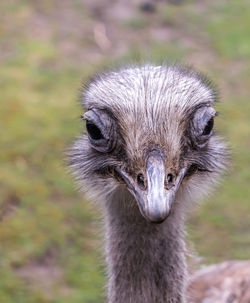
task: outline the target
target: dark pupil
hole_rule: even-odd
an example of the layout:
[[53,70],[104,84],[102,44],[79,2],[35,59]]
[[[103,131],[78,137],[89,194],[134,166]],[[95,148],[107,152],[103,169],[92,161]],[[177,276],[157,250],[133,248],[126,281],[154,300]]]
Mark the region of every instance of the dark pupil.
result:
[[209,135],[211,132],[213,128],[214,122],[214,118],[212,118],[207,122],[206,126],[203,131],[202,135]]
[[87,120],[86,123],[86,127],[89,134],[91,138],[95,140],[99,140],[104,138],[100,130],[96,125],[91,122]]

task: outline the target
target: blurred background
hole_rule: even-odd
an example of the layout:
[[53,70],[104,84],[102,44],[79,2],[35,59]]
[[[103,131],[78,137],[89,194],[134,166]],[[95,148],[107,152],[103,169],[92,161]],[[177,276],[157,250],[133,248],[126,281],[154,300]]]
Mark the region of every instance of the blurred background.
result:
[[220,186],[203,205],[191,213],[188,226],[188,236],[203,263],[219,262],[228,259],[250,259],[250,102],[249,98],[250,76],[250,0],[174,0],[170,1],[110,0],[0,0],[0,210],[0,303],[104,303],[105,279],[102,251],[102,240],[98,229],[100,215],[77,191],[65,163],[65,151],[83,127],[80,117],[82,110],[77,101],[81,84],[96,71],[104,67],[125,62],[146,62],[179,61],[184,62],[207,74],[219,86],[222,102],[215,107],[222,114],[217,119],[217,129],[228,141],[232,149],[232,165]]

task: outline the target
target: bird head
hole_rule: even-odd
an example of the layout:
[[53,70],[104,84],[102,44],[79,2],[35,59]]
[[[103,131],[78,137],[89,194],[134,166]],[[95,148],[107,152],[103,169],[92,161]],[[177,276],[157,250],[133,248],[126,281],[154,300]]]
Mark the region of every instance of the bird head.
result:
[[82,117],[86,122],[86,133],[77,141],[72,150],[71,157],[71,164],[82,187],[86,191],[102,197],[106,196],[123,186],[133,195],[142,215],[147,221],[160,223],[168,217],[172,209],[182,195],[193,195],[207,190],[210,185],[215,183],[225,166],[227,155],[227,150],[222,140],[214,134],[214,120],[217,114],[213,106],[216,99],[216,93],[209,81],[202,75],[188,68],[177,66],[161,66],[148,65],[140,67],[130,67],[105,73],[95,78],[88,86],[83,95],[83,104],[86,111]]

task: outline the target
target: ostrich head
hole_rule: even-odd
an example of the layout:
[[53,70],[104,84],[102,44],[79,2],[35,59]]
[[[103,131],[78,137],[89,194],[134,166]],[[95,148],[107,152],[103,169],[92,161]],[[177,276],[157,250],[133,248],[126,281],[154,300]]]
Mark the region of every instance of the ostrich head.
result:
[[226,162],[226,148],[222,141],[214,133],[213,129],[216,112],[213,107],[216,97],[215,91],[209,82],[202,75],[187,68],[176,66],[161,66],[148,65],[141,67],[126,68],[100,75],[91,82],[84,94],[83,103],[86,111],[83,117],[86,122],[87,133],[82,136],[73,147],[71,157],[72,166],[83,189],[103,199],[124,185],[134,197],[134,201],[138,206],[142,215],[150,222],[161,222],[168,217],[175,205],[192,195],[207,191],[208,187],[215,182],[223,170]]

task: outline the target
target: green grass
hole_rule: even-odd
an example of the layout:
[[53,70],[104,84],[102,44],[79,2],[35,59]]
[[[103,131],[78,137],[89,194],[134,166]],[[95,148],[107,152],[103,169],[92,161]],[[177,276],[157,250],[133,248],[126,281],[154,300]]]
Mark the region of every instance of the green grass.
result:
[[[65,164],[65,151],[82,128],[79,117],[82,110],[76,101],[82,80],[86,80],[97,68],[119,62],[152,60],[158,63],[167,60],[188,61],[192,54],[204,51],[203,66],[222,88],[223,102],[216,107],[223,114],[217,118],[217,130],[226,137],[232,149],[233,165],[221,185],[202,207],[193,212],[189,221],[188,230],[196,249],[207,263],[235,258],[242,259],[249,258],[250,252],[250,152],[250,107],[248,90],[250,65],[249,60],[249,5],[247,0],[237,2],[231,1],[220,4],[213,2],[202,7],[203,15],[199,14],[194,1],[188,1],[181,6],[161,5],[155,15],[149,17],[140,15],[120,24],[120,39],[131,31],[138,33],[136,40],[128,40],[129,48],[121,54],[99,54],[91,60],[80,61],[65,54],[56,34],[61,20],[48,19],[47,36],[31,35],[31,28],[27,26],[29,19],[40,11],[48,17],[57,9],[47,1],[40,7],[38,1],[3,1],[0,5],[0,12],[6,23],[1,28],[0,72],[0,93],[1,97],[0,124],[1,133],[0,142],[0,207],[1,211],[0,246],[0,303],[98,303],[104,301],[104,285],[105,277],[100,250],[101,242],[94,221],[99,221],[99,216],[77,191]],[[147,29],[160,26],[167,32],[172,29],[180,33],[168,43],[149,36]],[[93,50],[92,38],[85,38],[78,42],[67,36],[67,43],[79,50],[77,54],[86,53],[91,57]],[[87,22],[96,22],[95,17],[87,13]],[[71,10],[81,9],[77,1]],[[42,268],[46,270],[45,276],[40,276]],[[189,38],[192,44],[186,43]]]
[[[51,44],[45,44],[38,41],[23,40],[17,57],[2,64],[1,69],[1,92],[2,100],[0,125],[3,132],[1,138],[1,170],[0,177],[2,221],[0,232],[1,247],[0,251],[1,257],[0,302],[57,302],[51,297],[58,298],[62,291],[55,288],[54,292],[51,296],[46,296],[46,289],[39,289],[39,285],[33,285],[31,276],[31,288],[24,283],[18,273],[19,269],[30,264],[37,264],[45,262],[50,257],[51,251],[56,252],[54,257],[53,265],[63,269],[65,282],[73,299],[67,298],[65,302],[96,302],[100,297],[100,290],[103,284],[103,280],[96,255],[97,245],[93,239],[94,235],[91,226],[92,216],[81,197],[76,192],[73,186],[71,178],[67,173],[65,158],[65,151],[74,137],[80,130],[80,110],[76,105],[77,91],[82,80],[87,74],[65,66],[56,66],[56,51]],[[84,278],[87,271],[88,279]]]
[[129,19],[129,20],[125,22],[124,26],[125,26],[132,30],[144,29],[148,27],[149,23],[146,17],[144,16],[137,16],[137,17]]
[[230,0],[228,5],[219,7],[218,11],[211,17],[211,21],[208,27],[209,32],[211,35],[211,39],[214,46],[219,55],[222,57],[237,59],[249,59],[250,53],[250,29],[249,25],[250,11],[250,6],[247,0],[236,1]]

